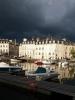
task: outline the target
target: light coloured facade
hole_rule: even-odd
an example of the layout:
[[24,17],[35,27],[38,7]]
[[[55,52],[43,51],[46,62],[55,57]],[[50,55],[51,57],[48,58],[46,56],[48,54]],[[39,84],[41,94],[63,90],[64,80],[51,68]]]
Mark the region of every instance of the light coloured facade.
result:
[[8,53],[6,54],[9,54],[9,43],[8,39],[0,39],[0,55]]
[[21,56],[34,59],[60,59],[67,58],[71,58],[71,53],[70,53],[73,47],[75,50],[75,45],[70,44],[64,41],[60,41],[50,40],[45,39],[47,40],[35,40],[29,41],[26,39],[25,38],[21,44],[20,43],[19,50],[19,57],[23,57]]
[[19,57],[25,57],[30,58],[34,58],[35,45],[34,40],[32,44],[32,41],[28,42],[30,41],[24,41],[20,44],[19,49]]
[[17,45],[16,45],[15,41],[10,40],[6,39],[0,39],[0,55],[6,55],[10,56],[14,56],[18,55],[16,56],[20,55],[18,54],[19,50],[19,46]]

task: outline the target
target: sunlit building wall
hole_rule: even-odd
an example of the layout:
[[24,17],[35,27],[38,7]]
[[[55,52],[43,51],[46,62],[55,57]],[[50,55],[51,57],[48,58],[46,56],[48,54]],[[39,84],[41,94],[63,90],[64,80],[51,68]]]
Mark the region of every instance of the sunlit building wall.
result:
[[36,59],[60,59],[67,58],[71,58],[71,53],[70,53],[72,48],[74,48],[75,50],[75,45],[74,45],[67,43],[66,43],[63,41],[48,40],[47,39],[45,40],[38,40],[40,39],[36,40],[32,40],[30,41],[26,39],[24,40],[23,41],[20,45],[19,48],[19,57],[23,57],[22,56],[29,58]]
[[16,42],[11,40],[5,39],[0,39],[0,55],[4,55],[13,56],[18,56],[20,54],[18,53],[19,51],[18,47],[20,46],[16,45]]
[[9,43],[8,39],[0,39],[0,55],[3,55],[7,53],[8,55],[9,53]]
[[22,40],[24,41],[20,44],[19,49],[19,57],[34,58],[34,55],[35,47],[34,40],[33,42],[31,41],[32,42],[26,41]]

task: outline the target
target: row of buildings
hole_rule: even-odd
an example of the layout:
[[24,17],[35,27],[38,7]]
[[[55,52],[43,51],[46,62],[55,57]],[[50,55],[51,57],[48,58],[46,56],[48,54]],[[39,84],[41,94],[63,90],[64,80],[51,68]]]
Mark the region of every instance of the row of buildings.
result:
[[29,40],[28,40],[24,38],[22,42],[23,43],[17,44],[16,41],[14,41],[6,39],[0,39],[0,55],[4,55],[15,56],[28,58],[33,59],[60,59],[67,58],[71,58],[72,54],[71,56],[71,50],[74,49],[75,49],[75,45],[69,42],[62,40],[61,41],[50,39],[46,38],[48,39],[40,39],[38,38],[34,40],[35,39]]
[[64,40],[58,41],[60,40],[47,39],[49,38],[45,39],[42,39],[42,40],[38,38],[37,39],[33,40],[35,39],[30,40],[30,41],[26,39],[25,40],[24,38],[22,43],[20,43],[19,48],[19,56],[22,57],[22,56],[33,59],[60,59],[67,58],[71,58],[72,54],[71,56],[71,50],[74,49],[75,49],[75,45],[71,43]]
[[19,54],[19,45],[17,44],[15,40],[1,39],[0,40],[0,56],[4,56],[2,55],[6,56],[10,56],[10,57],[14,56],[18,56]]

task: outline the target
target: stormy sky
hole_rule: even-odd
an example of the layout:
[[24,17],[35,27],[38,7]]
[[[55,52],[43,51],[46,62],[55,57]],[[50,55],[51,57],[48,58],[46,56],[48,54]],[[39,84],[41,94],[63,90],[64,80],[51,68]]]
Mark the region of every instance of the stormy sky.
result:
[[43,35],[50,34],[55,34],[53,35],[57,34],[59,36],[63,35],[65,38],[65,36],[69,36],[70,38],[70,36],[74,38],[75,34],[75,0],[0,0],[0,32],[31,32],[38,33]]

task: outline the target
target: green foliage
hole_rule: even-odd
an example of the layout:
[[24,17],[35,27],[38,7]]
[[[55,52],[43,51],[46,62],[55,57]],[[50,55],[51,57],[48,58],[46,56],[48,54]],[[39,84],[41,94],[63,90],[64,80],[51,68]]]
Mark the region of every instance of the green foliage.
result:
[[70,54],[71,52],[72,58],[75,58],[75,49],[73,48],[72,47]]

